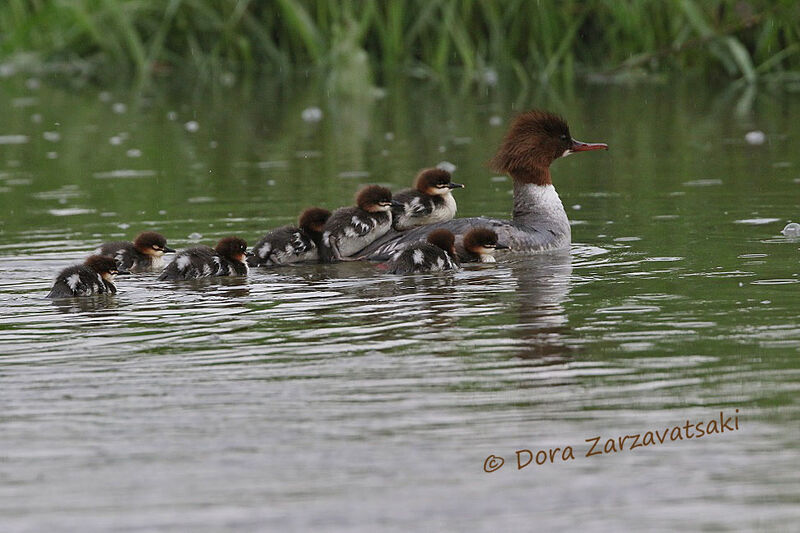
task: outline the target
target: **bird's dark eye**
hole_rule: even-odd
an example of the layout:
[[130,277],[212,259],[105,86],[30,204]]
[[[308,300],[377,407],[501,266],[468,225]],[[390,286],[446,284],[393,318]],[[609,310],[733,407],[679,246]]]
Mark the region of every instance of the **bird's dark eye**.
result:
[[564,141],[568,140],[568,136],[565,134],[561,134],[559,138],[560,138],[560,140]]

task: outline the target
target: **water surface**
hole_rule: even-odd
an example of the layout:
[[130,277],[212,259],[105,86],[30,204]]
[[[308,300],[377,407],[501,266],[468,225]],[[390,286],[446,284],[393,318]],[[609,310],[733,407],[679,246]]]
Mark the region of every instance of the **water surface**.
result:
[[[0,513],[5,531],[475,530],[593,530],[789,530],[800,518],[798,393],[800,333],[797,316],[800,243],[780,236],[781,227],[800,216],[800,157],[794,148],[800,103],[786,95],[761,92],[749,100],[730,90],[681,85],[625,87],[594,86],[516,94],[511,83],[490,90],[452,89],[405,79],[387,85],[382,97],[331,94],[323,80],[208,91],[100,91],[12,77],[0,80],[0,266]],[[579,154],[553,164],[554,180],[574,226],[570,253],[502,258],[496,266],[468,268],[454,275],[386,276],[367,263],[254,270],[248,278],[172,285],[144,275],[119,279],[118,295],[54,303],[43,298],[58,270],[81,259],[99,243],[157,229],[178,248],[236,233],[254,243],[267,229],[290,222],[305,205],[345,206],[361,184],[407,187],[418,169],[445,161],[454,164],[460,215],[508,216],[511,183],[485,167],[513,114],[536,105],[564,113],[577,139],[609,142],[610,152]],[[586,458],[590,437],[611,438],[731,415],[738,408],[740,430]],[[515,450],[574,447],[576,459],[517,468]],[[486,474],[483,463],[490,454],[505,458],[502,469]],[[755,129],[766,133],[764,145],[748,145],[744,136]],[[303,111],[316,106],[323,112],[318,122],[302,121]]]

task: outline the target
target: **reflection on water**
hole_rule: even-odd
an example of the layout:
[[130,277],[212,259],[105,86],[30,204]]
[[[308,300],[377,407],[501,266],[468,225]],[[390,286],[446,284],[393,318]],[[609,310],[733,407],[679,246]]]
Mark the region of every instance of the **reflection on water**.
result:
[[[32,89],[19,79],[0,79],[0,101],[8,111],[0,130],[0,298],[0,450],[0,508],[5,531],[66,530],[426,530],[553,529],[628,530],[648,523],[653,530],[787,529],[798,517],[796,393],[800,332],[796,319],[798,243],[779,232],[797,213],[798,157],[789,144],[797,134],[797,100],[748,94],[746,105],[698,87],[579,87],[573,92],[519,94],[502,83],[488,93],[470,94],[395,79],[382,93],[367,85],[357,94],[326,96],[330,84],[312,78],[290,87],[271,84],[213,95],[156,93],[139,98],[122,93],[69,92],[43,82]],[[449,275],[387,276],[367,262],[252,270],[248,278],[166,284],[151,274],[120,277],[118,295],[62,301],[44,299],[55,274],[104,241],[130,238],[143,229],[163,232],[174,247],[213,243],[224,235],[240,234],[252,244],[269,228],[291,222],[305,205],[345,206],[360,185],[371,182],[406,188],[418,169],[447,160],[467,188],[458,199],[461,215],[507,216],[511,184],[484,168],[509,116],[532,105],[550,107],[566,115],[576,136],[612,146],[602,157],[576,156],[555,163],[553,176],[574,226],[571,253],[501,258],[497,265],[475,265]],[[741,411],[741,432],[566,462],[515,469],[514,451],[572,445],[578,451],[591,436],[616,436],[710,417],[735,408]],[[505,457],[505,467],[489,475],[482,470],[488,454]],[[767,133],[764,146],[748,146],[743,136],[756,128]],[[320,108],[321,121],[303,121],[303,109]]]

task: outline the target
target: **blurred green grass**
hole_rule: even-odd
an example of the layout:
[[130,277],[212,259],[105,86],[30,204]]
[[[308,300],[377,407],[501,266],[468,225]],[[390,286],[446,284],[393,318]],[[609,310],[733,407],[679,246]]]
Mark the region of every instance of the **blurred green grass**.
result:
[[80,65],[83,70],[99,75],[145,78],[184,69],[206,78],[225,71],[243,75],[259,72],[285,73],[302,68],[347,69],[353,57],[366,57],[369,68],[377,73],[406,72],[434,78],[457,67],[470,79],[491,83],[496,70],[512,71],[522,78],[558,79],[567,82],[584,75],[607,77],[656,74],[696,75],[754,82],[760,80],[799,82],[800,78],[800,4],[794,0],[669,0],[620,1],[616,0],[391,0],[5,0],[0,7],[0,62],[46,65]]

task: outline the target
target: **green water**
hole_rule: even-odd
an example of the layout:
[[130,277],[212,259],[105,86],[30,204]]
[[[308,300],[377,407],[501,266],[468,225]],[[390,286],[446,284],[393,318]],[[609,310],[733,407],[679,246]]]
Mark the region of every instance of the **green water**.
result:
[[[790,531],[800,518],[798,423],[800,244],[779,234],[786,222],[800,219],[799,100],[786,94],[689,85],[583,86],[568,90],[517,90],[512,80],[486,90],[397,80],[380,92],[368,88],[344,95],[317,77],[231,88],[103,92],[19,76],[0,79],[0,302],[0,515],[3,531],[508,530],[705,530]],[[235,234],[254,244],[267,229],[290,222],[308,204],[332,208],[351,203],[356,188],[367,183],[406,188],[419,168],[447,161],[457,166],[453,179],[468,186],[457,194],[460,216],[509,216],[511,182],[485,168],[511,116],[534,106],[563,113],[579,140],[609,143],[611,151],[577,154],[552,165],[553,178],[574,227],[570,253],[501,258],[496,266],[468,268],[453,275],[386,277],[368,263],[253,270],[248,278],[183,285],[158,283],[153,275],[119,278],[117,296],[56,304],[43,298],[59,269],[80,260],[99,243],[151,229],[162,232],[176,248]],[[738,408],[739,430],[588,457],[591,437],[612,438],[732,415]],[[576,459],[517,468],[515,451],[573,447]],[[505,458],[502,469],[486,474],[483,463],[490,454]],[[764,145],[748,145],[744,136],[755,129],[767,134]],[[323,120],[306,123],[300,115],[309,107],[320,107]]]

